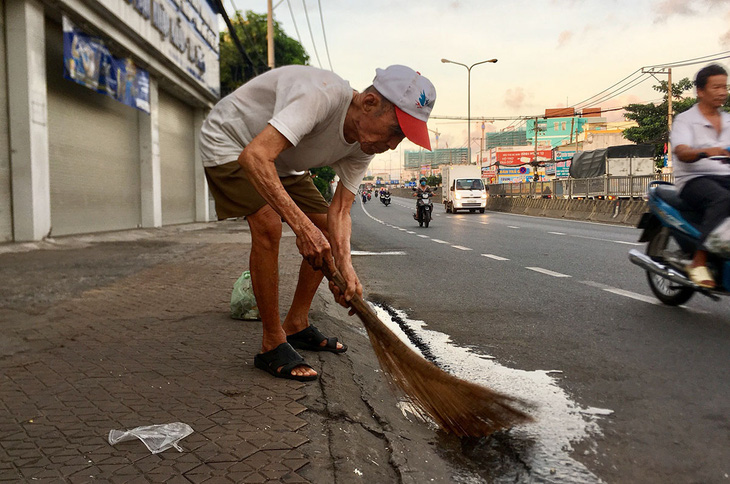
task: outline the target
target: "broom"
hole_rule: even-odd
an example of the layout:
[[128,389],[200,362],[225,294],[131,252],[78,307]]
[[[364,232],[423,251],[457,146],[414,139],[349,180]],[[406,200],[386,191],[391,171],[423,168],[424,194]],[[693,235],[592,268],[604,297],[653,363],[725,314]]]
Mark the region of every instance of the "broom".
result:
[[[517,424],[535,421],[530,415],[516,407],[532,408],[531,403],[493,391],[488,388],[456,377],[428,361],[408,346],[380,320],[373,309],[356,293],[350,302],[352,308],[364,324],[374,351],[384,372],[394,384],[404,392],[421,416],[428,416],[443,430],[461,437],[482,437]],[[333,282],[343,294],[347,283],[338,271],[331,272],[324,264],[323,271],[328,280]]]

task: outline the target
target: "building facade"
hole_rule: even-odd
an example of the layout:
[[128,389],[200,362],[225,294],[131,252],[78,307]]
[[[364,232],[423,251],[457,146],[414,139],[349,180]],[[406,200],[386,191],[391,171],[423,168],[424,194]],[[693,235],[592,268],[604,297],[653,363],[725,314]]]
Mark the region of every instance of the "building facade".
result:
[[219,57],[217,11],[207,0],[0,0],[0,22],[4,34],[0,40],[0,163],[0,242],[41,240],[45,237],[177,224],[210,219],[208,193],[198,147],[198,132],[206,114],[219,97]]

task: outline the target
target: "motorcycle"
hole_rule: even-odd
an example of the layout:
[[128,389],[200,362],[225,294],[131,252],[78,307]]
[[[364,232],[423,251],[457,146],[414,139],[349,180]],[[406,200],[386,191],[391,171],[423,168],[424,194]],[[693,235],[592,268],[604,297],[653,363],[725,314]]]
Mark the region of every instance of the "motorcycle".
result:
[[416,212],[413,214],[414,220],[418,221],[420,227],[429,227],[429,224],[432,218],[433,204],[430,198],[434,196],[434,192],[422,192],[418,197],[416,203]]
[[364,191],[362,194],[362,203],[364,204],[368,201],[368,197],[366,193]]
[[708,252],[707,265],[716,283],[715,289],[707,289],[699,286],[689,279],[686,269],[699,245],[700,233],[696,226],[701,222],[701,214],[691,209],[679,196],[679,192],[672,183],[655,181],[650,184],[648,191],[648,200],[649,212],[643,214],[637,227],[644,230],[638,242],[647,242],[646,254],[634,249],[629,251],[629,260],[646,271],[649,285],[653,293],[662,303],[672,306],[685,304],[697,292],[717,301],[721,295],[730,295],[730,259]]
[[390,193],[384,193],[380,195],[380,200],[386,207],[390,205],[391,201],[391,197]]

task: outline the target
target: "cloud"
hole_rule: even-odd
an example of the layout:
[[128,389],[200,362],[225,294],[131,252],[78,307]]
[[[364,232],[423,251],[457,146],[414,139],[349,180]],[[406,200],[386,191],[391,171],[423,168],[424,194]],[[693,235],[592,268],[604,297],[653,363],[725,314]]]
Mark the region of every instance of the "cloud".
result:
[[566,30],[561,32],[558,37],[558,48],[560,48],[567,44],[572,38],[573,36],[573,32],[571,31]]
[[666,21],[670,17],[674,15],[693,15],[697,13],[691,5],[692,2],[685,0],[662,0],[654,5],[653,9],[656,14],[655,22],[658,23]]
[[[730,47],[730,30],[728,30],[720,37],[719,42],[720,40],[720,45],[724,48]],[[730,11],[728,11],[725,16],[726,21],[730,21]]]
[[527,97],[523,88],[521,87],[517,87],[513,89],[509,89],[505,92],[504,102],[507,106],[513,109],[518,110],[523,106]]

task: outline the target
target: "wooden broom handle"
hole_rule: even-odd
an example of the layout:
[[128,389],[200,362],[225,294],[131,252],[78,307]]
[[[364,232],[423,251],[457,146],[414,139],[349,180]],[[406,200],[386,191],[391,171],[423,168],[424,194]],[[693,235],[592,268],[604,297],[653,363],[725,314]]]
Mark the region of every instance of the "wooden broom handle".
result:
[[[372,309],[362,298],[359,294],[355,293],[350,301],[351,306],[362,319],[366,322],[376,324],[380,323],[379,319]],[[347,284],[344,278],[336,268],[331,272],[326,265],[322,267],[322,271],[327,279],[335,284],[344,295],[347,285]]]

